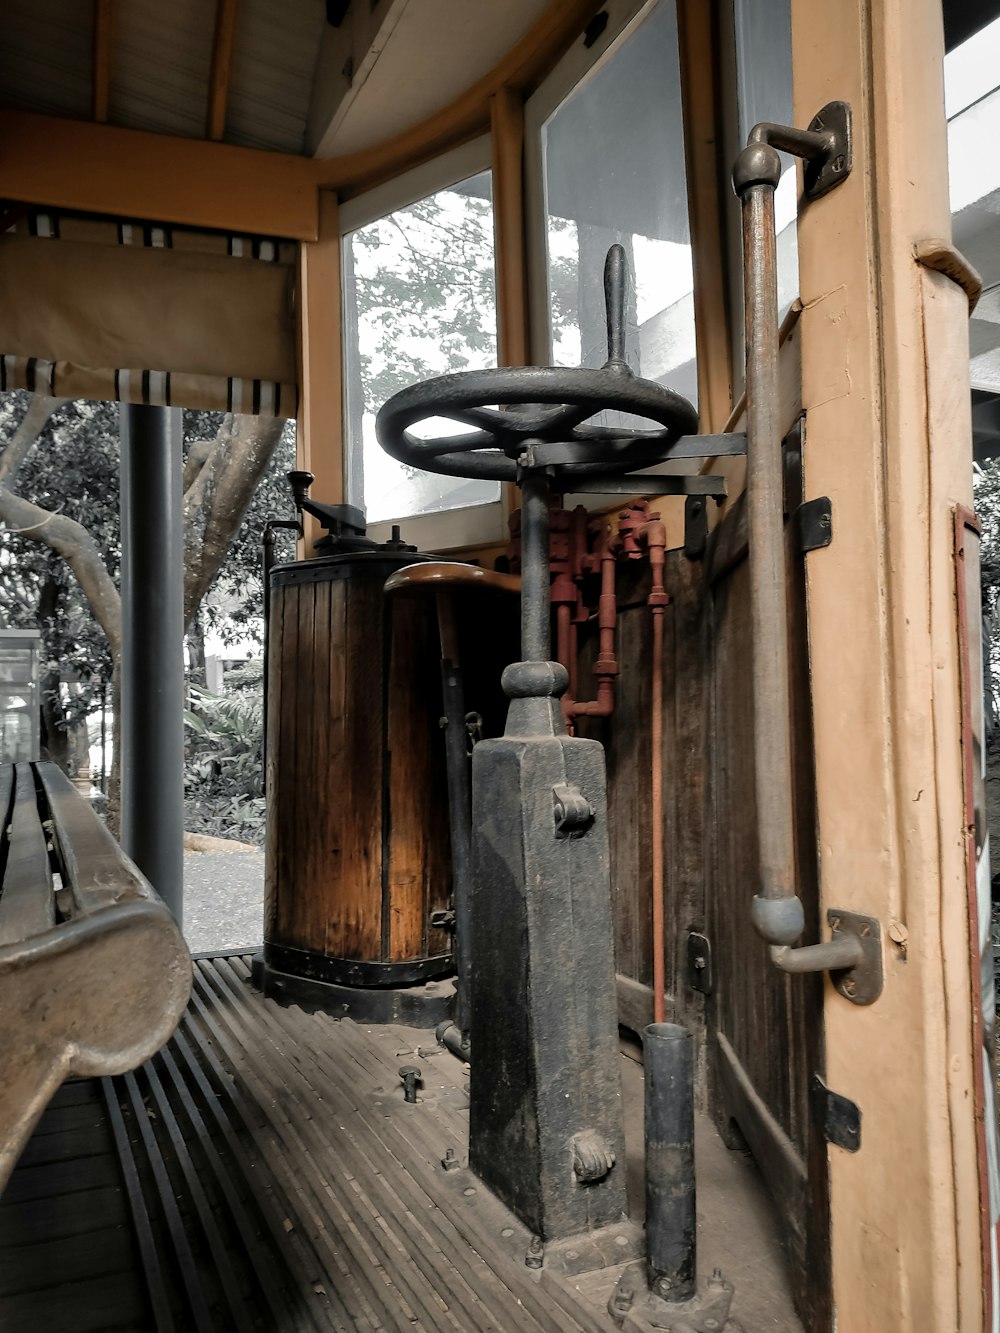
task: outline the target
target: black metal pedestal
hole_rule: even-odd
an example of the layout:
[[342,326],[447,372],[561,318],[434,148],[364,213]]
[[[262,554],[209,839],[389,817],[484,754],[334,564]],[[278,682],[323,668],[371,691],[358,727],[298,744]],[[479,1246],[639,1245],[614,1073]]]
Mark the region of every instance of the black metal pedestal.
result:
[[471,1001],[472,1076],[471,1080],[470,1167],[544,1241],[557,1240],[621,1222],[628,1215],[620,1083],[603,748],[595,742],[565,736],[558,699],[566,673],[554,663],[521,663],[507,669],[505,685],[510,693],[538,689],[539,695],[512,699],[505,737],[477,745],[473,762],[473,851],[472,938],[475,978]]
[[454,1006],[455,990],[452,979],[435,979],[407,986],[351,986],[283,970],[267,960],[262,952],[252,958],[252,978],[255,985],[266,995],[283,1003],[294,1004],[308,1011],[321,1011],[336,1017],[348,1017],[359,1023],[396,1023],[424,1029],[433,1029],[450,1017]]

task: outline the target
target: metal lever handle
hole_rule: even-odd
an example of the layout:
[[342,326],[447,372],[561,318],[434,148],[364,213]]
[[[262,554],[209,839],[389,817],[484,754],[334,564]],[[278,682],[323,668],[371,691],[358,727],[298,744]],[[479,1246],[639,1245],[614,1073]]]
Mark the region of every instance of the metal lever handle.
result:
[[774,195],[782,170],[777,148],[807,159],[804,198],[815,199],[846,178],[851,168],[850,108],[844,103],[831,103],[815,117],[806,131],[763,123],[754,127],[733,168],[734,187],[741,200],[746,334],[747,480],[754,717],[754,767],[761,885],[750,910],[754,928],[770,946],[771,961],[787,972],[835,970],[837,988],[857,1003],[870,1003],[882,986],[857,985],[860,971],[871,966],[872,952],[853,938],[839,936],[828,942],[793,949],[805,926],[803,906],[795,888],[790,687],[788,662],[783,477],[779,399],[778,309]]
[[609,249],[606,257],[604,275],[608,356],[605,368],[627,368],[625,349],[626,318],[625,313],[627,276],[628,270],[624,248],[616,242]]

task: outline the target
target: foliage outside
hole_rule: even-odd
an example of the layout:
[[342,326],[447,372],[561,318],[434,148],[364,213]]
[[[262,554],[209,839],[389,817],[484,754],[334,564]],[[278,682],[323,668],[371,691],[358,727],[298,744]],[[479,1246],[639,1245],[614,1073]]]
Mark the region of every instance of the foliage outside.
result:
[[186,745],[185,786],[186,826],[189,831],[263,845],[265,819],[262,684],[262,659],[257,658],[225,673],[225,694],[217,695],[198,685],[189,686],[189,707],[185,712]]
[[[88,719],[113,702],[120,644],[119,409],[115,403],[57,401],[14,391],[0,396],[0,624],[14,628],[38,627],[43,633],[45,666],[42,682],[43,750],[72,774],[87,763]],[[282,476],[294,460],[294,426],[277,420],[185,411],[183,464],[185,613],[192,641],[199,642],[206,627],[218,630],[224,642],[240,638],[259,644],[261,614],[260,533],[269,513],[290,513],[290,498]]]

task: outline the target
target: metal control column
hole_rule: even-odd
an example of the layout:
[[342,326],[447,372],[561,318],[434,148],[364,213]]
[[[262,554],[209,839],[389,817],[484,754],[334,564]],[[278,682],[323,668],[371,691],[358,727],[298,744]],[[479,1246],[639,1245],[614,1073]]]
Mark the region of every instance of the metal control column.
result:
[[180,923],[182,916],[183,876],[183,710],[184,704],[183,621],[183,538],[181,416],[179,409],[123,404],[121,418],[122,641],[121,652],[121,843]]

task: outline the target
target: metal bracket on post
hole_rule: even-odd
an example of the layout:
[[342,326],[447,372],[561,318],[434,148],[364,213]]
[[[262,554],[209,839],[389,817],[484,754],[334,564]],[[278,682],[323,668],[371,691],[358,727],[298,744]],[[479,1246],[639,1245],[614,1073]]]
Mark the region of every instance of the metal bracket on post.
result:
[[835,101],[825,105],[812,119],[805,130],[763,122],[754,126],[748,138],[748,145],[765,144],[804,160],[803,195],[806,200],[815,200],[846,179],[853,165],[851,108],[847,102]]
[[830,971],[832,984],[843,997],[858,1005],[869,1005],[880,997],[884,982],[880,922],[875,918],[838,909],[831,909],[827,915],[832,937],[828,942],[794,948],[786,945],[771,946],[772,961],[784,971],[795,973]]

